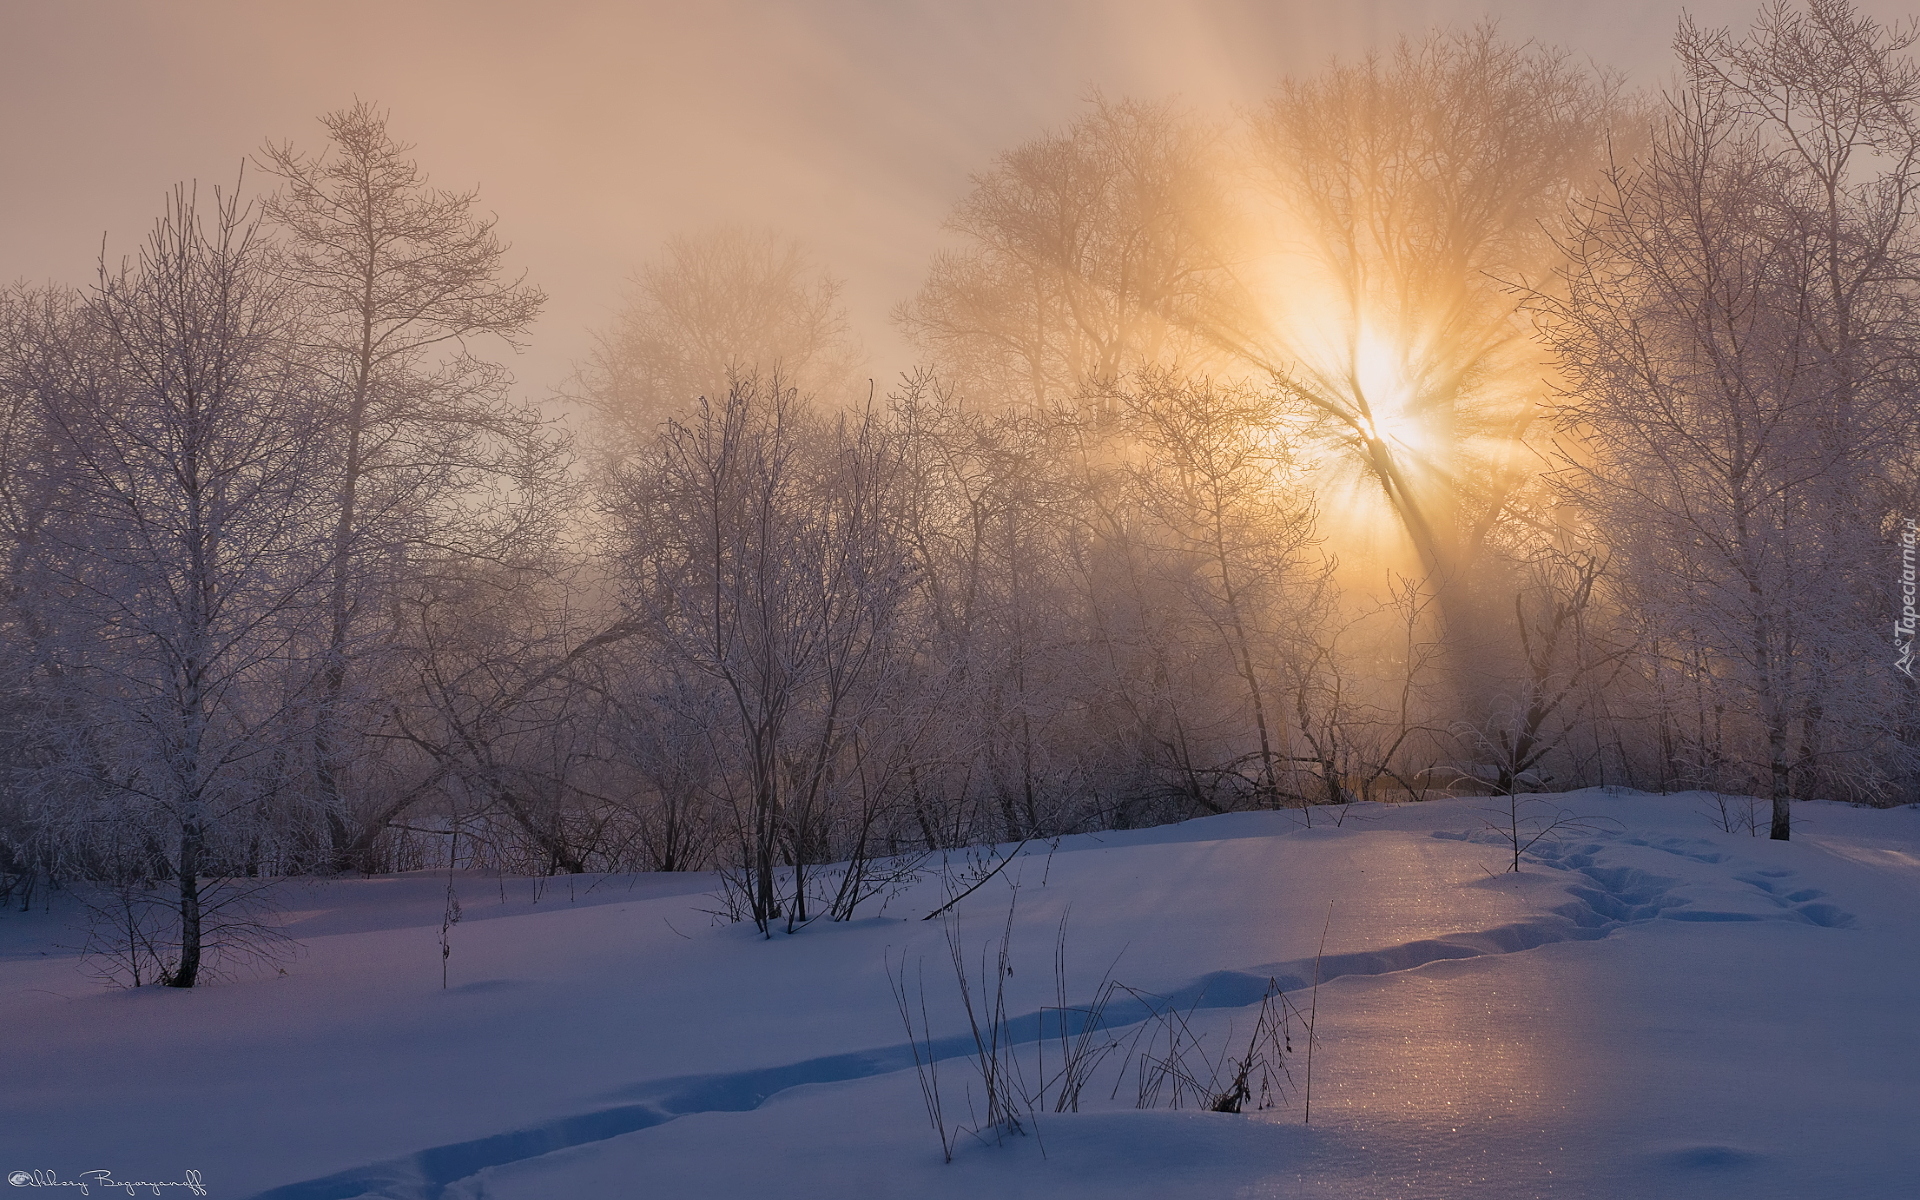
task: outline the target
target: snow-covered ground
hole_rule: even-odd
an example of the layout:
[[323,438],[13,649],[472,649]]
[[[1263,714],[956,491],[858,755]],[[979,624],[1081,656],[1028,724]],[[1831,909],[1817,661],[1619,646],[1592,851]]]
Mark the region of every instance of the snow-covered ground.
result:
[[[445,874],[292,886],[282,896],[303,954],[276,971],[193,990],[105,990],[80,972],[63,911],[0,916],[0,1172],[176,1181],[197,1170],[210,1197],[755,1197],[1902,1197],[1920,1192],[1920,812],[1799,803],[1792,843],[1721,831],[1707,798],[1585,791],[1546,799],[1591,824],[1537,844],[1514,876],[1478,799],[1352,809],[1336,828],[1329,813],[1240,814],[1038,846],[956,907],[972,973],[1012,919],[1007,1009],[1017,1039],[1056,998],[1055,950],[1063,917],[1068,1002],[1086,1003],[1103,975],[1176,1003],[1217,1058],[1229,1032],[1242,1047],[1270,977],[1317,1014],[1309,1123],[1304,1122],[1306,1044],[1297,1021],[1285,1104],[1242,1114],[1137,1108],[1141,1053],[1112,1052],[1075,1113],[1037,1112],[1019,1136],[959,1136],[949,1164],[929,1122],[887,969],[924,988],[949,1126],[974,1124],[983,1100],[942,921],[918,920],[944,898],[934,874],[856,920],[765,939],[710,917],[712,878],[693,874],[536,881],[456,877],[465,919],[451,930],[450,988],[440,986]],[[1029,1092],[1059,1061],[1053,1040],[1015,1049]],[[1112,1035],[1126,1043],[1140,1009],[1117,1001]]]

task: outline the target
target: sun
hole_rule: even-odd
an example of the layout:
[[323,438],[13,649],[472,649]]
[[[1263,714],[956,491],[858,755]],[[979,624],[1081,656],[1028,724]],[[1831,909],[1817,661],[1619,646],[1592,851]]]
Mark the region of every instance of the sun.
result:
[[1430,452],[1432,437],[1418,413],[1418,390],[1407,354],[1364,321],[1353,334],[1350,358],[1351,419],[1357,433],[1366,441],[1384,443],[1400,451]]

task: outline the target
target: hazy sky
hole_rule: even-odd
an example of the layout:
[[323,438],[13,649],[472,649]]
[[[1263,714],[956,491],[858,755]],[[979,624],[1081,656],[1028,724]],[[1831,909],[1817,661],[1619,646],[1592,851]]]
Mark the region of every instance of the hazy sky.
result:
[[[1439,24],[1467,25],[1492,15],[1510,35],[1550,40],[1655,84],[1670,70],[1666,47],[1682,6],[1653,0],[1552,3],[1394,0],[846,0],[629,2],[453,0],[341,0],[296,4],[129,0],[0,0],[0,164],[0,278],[89,280],[105,233],[111,256],[138,243],[173,181],[231,182],[243,158],[268,137],[318,147],[318,114],[364,96],[383,105],[439,185],[478,186],[522,265],[552,300],[517,371],[528,392],[546,394],[616,307],[623,279],[668,236],[730,221],[776,226],[802,238],[847,285],[848,304],[883,374],[906,365],[885,317],[918,283],[946,213],[996,153],[1072,119],[1093,87],[1115,96],[1180,97],[1202,110],[1257,101],[1277,79]],[[1688,6],[1706,24],[1745,23],[1756,0],[1711,0]]]

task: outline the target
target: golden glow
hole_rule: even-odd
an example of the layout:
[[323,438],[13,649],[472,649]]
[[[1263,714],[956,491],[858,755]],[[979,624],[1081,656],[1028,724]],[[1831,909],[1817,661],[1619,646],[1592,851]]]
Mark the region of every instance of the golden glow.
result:
[[1233,272],[1246,308],[1239,347],[1244,360],[1294,400],[1296,461],[1311,468],[1322,532],[1345,564],[1365,563],[1416,577],[1447,570],[1462,527],[1463,509],[1510,492],[1522,464],[1521,442],[1542,390],[1545,365],[1513,295],[1494,280],[1454,278],[1439,270],[1415,271],[1353,243],[1334,245],[1309,222],[1269,206],[1264,230],[1252,224],[1238,231],[1242,244],[1263,245],[1262,251],[1241,256]]
[[1395,450],[1431,451],[1437,448],[1429,444],[1428,432],[1417,412],[1418,397],[1404,353],[1363,322],[1353,341],[1351,372],[1354,423],[1359,433],[1368,440],[1390,444]]

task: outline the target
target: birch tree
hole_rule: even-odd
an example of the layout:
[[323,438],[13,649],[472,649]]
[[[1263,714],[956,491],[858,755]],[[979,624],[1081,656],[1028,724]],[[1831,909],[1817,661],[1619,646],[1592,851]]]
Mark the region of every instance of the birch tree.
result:
[[36,394],[47,432],[46,466],[58,487],[41,535],[56,593],[47,614],[71,661],[62,683],[87,725],[72,731],[59,788],[69,800],[93,796],[109,804],[90,816],[132,836],[145,858],[139,870],[173,880],[171,955],[161,968],[170,987],[195,987],[216,941],[219,881],[241,869],[235,832],[274,784],[273,754],[298,732],[293,688],[325,555],[315,537],[321,497],[313,487],[322,447],[312,377],[297,353],[298,327],[284,291],[267,272],[259,226],[233,197],[217,195],[209,214],[182,188],[134,260],[102,274],[85,312],[86,364],[46,378]]

